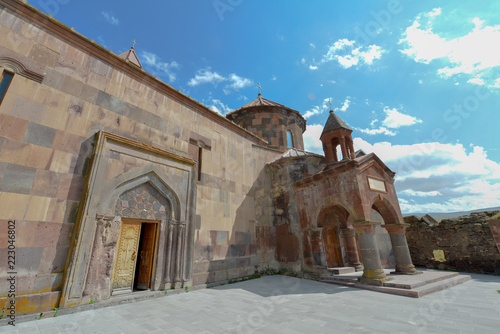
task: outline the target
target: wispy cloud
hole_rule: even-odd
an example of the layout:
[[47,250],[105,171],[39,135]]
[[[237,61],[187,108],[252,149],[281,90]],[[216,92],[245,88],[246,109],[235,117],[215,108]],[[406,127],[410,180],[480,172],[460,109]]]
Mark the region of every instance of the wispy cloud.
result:
[[234,110],[227,105],[222,102],[221,100],[213,98],[211,95],[208,100],[209,101],[204,101],[205,106],[206,105],[212,110],[222,115],[225,115],[230,112]]
[[226,80],[224,77],[215,72],[213,72],[209,70],[204,70],[202,71],[198,71],[198,72],[193,79],[192,77],[188,83],[188,85],[194,87],[200,85],[200,84],[211,83],[215,84]]
[[380,128],[364,129],[360,128],[356,128],[356,130],[369,135],[376,135],[381,134],[389,136],[395,136],[396,134],[397,133],[390,130],[389,130],[385,127],[378,127]]
[[[500,25],[492,26],[485,26],[485,22],[476,17],[469,20],[473,25],[472,31],[464,35],[453,38],[448,38],[433,31],[433,24],[444,15],[439,7],[429,12],[418,15],[411,26],[406,29],[399,43],[405,46],[401,51],[416,62],[427,64],[434,62],[438,64],[437,74],[442,77],[447,78],[452,76],[464,74],[473,79],[468,82],[476,85],[480,82],[490,87],[495,87],[494,81],[500,76],[500,49],[497,44],[500,39]],[[447,20],[443,16],[442,21]]]
[[422,120],[412,116],[400,112],[395,108],[384,107],[384,111],[387,117],[381,123],[389,128],[393,128],[396,129],[403,126],[408,126],[413,125],[418,123],[422,123]]
[[380,59],[384,51],[380,46],[375,45],[371,45],[367,47],[356,46],[356,41],[343,38],[338,40],[330,46],[327,53],[323,56],[321,61],[317,65],[335,61],[343,68],[346,69],[350,68],[354,66],[368,65],[368,66],[373,64],[375,60]]
[[233,73],[227,76],[220,75],[220,74],[209,69],[199,70],[195,75],[195,77],[190,79],[188,83],[189,86],[194,87],[203,84],[211,84],[216,85],[222,82],[228,83],[224,86],[223,90],[226,95],[231,93],[232,91],[236,91],[254,85],[253,80],[239,76]]
[[112,13],[105,11],[104,11],[100,13],[102,14],[102,15],[109,24],[114,25],[118,25],[119,23],[119,19],[115,17]]
[[347,96],[343,103],[341,107],[337,108],[335,108],[335,111],[339,111],[344,112],[348,109],[351,103],[351,98],[348,96]]
[[145,66],[149,67],[154,75],[163,76],[167,76],[170,82],[176,81],[176,75],[175,71],[179,69],[180,65],[176,61],[166,62],[162,61],[158,56],[151,52],[143,51],[141,54],[141,61]]
[[[372,128],[356,128],[356,130],[369,135],[379,135],[381,134],[389,136],[394,136],[398,133],[393,130],[405,126],[410,126],[415,124],[422,123],[422,120],[412,116],[399,111],[395,108],[390,108],[385,106],[383,110],[385,117],[381,122],[377,119],[373,120],[370,124]],[[382,124],[378,127],[376,127],[377,122],[378,123]]]
[[[330,110],[330,101],[334,101],[333,98],[329,97],[323,100],[321,105],[314,106],[309,110],[304,113],[303,116],[306,119],[319,114],[324,113]],[[334,107],[335,112],[336,111],[340,111],[344,112],[349,108],[351,101],[351,97],[347,96],[342,104],[338,107]],[[326,123],[326,118],[325,121]]]

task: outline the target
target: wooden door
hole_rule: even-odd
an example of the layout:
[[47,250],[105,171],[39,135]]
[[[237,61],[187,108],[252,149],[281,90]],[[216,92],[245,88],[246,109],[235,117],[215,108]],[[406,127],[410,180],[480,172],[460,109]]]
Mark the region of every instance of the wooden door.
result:
[[324,227],[323,232],[324,237],[323,237],[325,245],[325,249],[327,265],[328,268],[331,268],[340,266],[340,260],[338,252],[338,242],[334,227]]
[[143,223],[143,230],[140,253],[139,262],[137,285],[137,289],[144,290],[150,288],[151,284],[154,254],[155,249],[156,237],[156,232],[157,224],[151,223]]
[[113,292],[133,292],[134,277],[136,266],[137,253],[138,249],[141,229],[142,224],[139,222],[137,223],[122,223],[117,248],[117,253],[113,273],[113,285],[112,283]]

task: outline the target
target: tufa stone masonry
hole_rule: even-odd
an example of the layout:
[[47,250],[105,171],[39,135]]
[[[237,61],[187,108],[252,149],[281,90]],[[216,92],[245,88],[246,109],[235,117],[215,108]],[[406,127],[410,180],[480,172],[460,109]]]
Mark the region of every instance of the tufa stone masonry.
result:
[[352,130],[331,110],[321,137],[325,156],[304,151],[302,135],[306,128],[306,120],[297,111],[258,95],[257,99],[223,117],[144,71],[133,48],[118,56],[23,1],[0,0],[0,262],[0,308],[9,303],[6,260],[9,248],[7,233],[9,221],[15,221],[16,273],[16,308],[18,314],[39,313],[56,308],[69,308],[120,297],[133,301],[139,293],[161,293],[166,290],[221,283],[266,271],[288,270],[300,274],[322,275],[328,268],[351,267],[363,272],[361,282],[378,285],[388,280],[382,268],[392,266],[400,274],[416,274],[405,235],[405,228],[394,187],[394,174],[376,155],[353,151]]

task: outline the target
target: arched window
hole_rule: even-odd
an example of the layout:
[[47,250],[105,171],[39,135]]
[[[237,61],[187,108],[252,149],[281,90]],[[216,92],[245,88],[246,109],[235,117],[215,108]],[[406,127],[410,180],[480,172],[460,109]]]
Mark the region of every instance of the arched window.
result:
[[13,77],[13,74],[9,72],[5,71],[1,74],[0,79],[0,104],[1,104],[9,86],[11,81]]
[[290,148],[294,148],[294,145],[293,138],[292,134],[290,130],[287,130],[287,147]]

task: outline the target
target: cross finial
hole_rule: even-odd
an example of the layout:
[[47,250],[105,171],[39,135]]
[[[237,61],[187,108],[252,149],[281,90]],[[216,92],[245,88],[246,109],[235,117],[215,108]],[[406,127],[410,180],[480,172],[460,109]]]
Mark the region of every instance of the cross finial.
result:
[[137,43],[135,39],[131,40],[132,43],[133,44],[132,48],[134,48]]
[[259,95],[261,95],[261,91],[262,89],[260,83],[258,83],[257,86],[259,90]]

